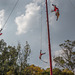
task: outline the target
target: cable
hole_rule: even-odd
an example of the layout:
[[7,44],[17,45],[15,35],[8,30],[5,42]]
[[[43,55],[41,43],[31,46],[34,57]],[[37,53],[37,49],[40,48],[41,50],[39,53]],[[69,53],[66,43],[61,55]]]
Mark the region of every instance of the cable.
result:
[[2,31],[5,26],[10,17],[14,10],[19,0],[17,0],[17,1],[14,6],[7,19],[2,28]]
[[[41,42],[40,50],[42,50],[42,46],[43,40],[42,41],[43,34],[42,30],[43,32],[43,26],[42,28],[43,22],[42,24],[43,20],[43,5],[42,4],[43,4],[42,0],[41,0],[41,6],[40,4],[41,8],[41,14],[40,12],[41,16],[41,19],[40,17],[41,20],[40,19],[41,22],[41,29],[40,27],[41,31],[41,35],[40,44]],[[40,59],[42,62],[47,63],[49,62],[43,61],[45,60]]]
[[49,63],[45,61],[43,61],[45,60],[39,59],[45,63]]
[[42,49],[42,0],[41,1],[41,51]]

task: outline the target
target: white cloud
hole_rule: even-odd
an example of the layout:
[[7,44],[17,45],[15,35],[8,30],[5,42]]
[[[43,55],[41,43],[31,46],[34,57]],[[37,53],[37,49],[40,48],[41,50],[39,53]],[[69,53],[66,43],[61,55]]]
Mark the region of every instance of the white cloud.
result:
[[57,50],[59,51],[55,51],[55,56],[58,57],[56,56],[61,56],[62,54],[63,52],[64,54],[63,50]]
[[[32,25],[34,25],[37,19],[36,19],[38,16],[40,8],[41,7],[37,5],[42,2],[42,5],[42,6],[46,4],[43,4],[44,3],[46,2],[43,0],[44,1],[38,0],[33,0],[33,2],[29,4],[28,3],[25,7],[26,9],[25,14],[19,15],[21,16],[16,17],[15,21],[17,25],[17,30],[16,34],[18,34],[18,35],[23,33],[27,33],[25,32],[30,31],[28,30],[32,27],[35,27]],[[56,20],[56,18],[55,13],[51,13],[51,9],[53,9],[52,4],[56,4],[58,6],[59,5],[58,1],[52,0],[47,0],[49,1],[48,4],[50,1],[50,5],[49,8],[50,6],[50,11],[48,11],[52,14],[49,15],[50,25],[54,26],[52,25],[55,24]],[[39,15],[39,17],[40,17],[40,16]],[[38,18],[38,20],[39,20],[39,19]]]
[[4,21],[4,9],[0,10],[0,28],[2,28]]
[[38,16],[40,8],[41,7],[36,4],[37,3],[32,2],[34,3],[31,3],[27,5],[26,5],[25,9],[26,8],[25,14],[23,14],[20,16],[16,17],[15,21],[17,25],[17,30],[16,34],[19,34],[17,35],[24,33],[26,33],[34,24],[35,21],[36,23],[36,17]]

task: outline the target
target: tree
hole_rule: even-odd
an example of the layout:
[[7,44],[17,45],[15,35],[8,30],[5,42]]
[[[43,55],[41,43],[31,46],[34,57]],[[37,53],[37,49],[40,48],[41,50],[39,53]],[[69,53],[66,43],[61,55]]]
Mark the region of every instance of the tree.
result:
[[12,72],[11,70],[7,72],[6,75],[15,75],[13,71]]
[[26,44],[22,50],[22,48],[20,42],[17,47],[17,48],[19,52],[18,54],[18,58],[17,63],[18,63],[20,67],[19,68],[20,74],[21,72],[21,71],[25,69],[25,66],[26,68],[29,64],[28,65],[27,61],[29,58],[31,51],[30,46],[26,40]]
[[17,65],[16,62],[18,54],[18,52],[15,47],[16,46],[11,47],[13,46],[6,46],[8,45],[4,42],[3,38],[1,41],[0,39],[0,75],[5,75],[7,71],[8,72],[10,70],[14,70],[15,69]]
[[44,75],[42,73],[44,70],[39,67],[34,65],[31,65],[27,67],[24,69],[24,75]]
[[29,60],[28,56],[29,58],[31,51],[30,46],[26,40],[26,45],[24,47],[24,52],[23,56],[24,56],[23,66],[24,68],[28,65],[27,62],[28,58]]
[[62,75],[62,71],[60,69],[56,68],[54,68],[53,71],[53,75]]
[[62,51],[62,52],[61,56],[55,57],[53,59],[56,64],[56,66],[63,68],[68,68],[68,69],[73,71],[75,67],[75,41],[72,41],[68,40],[66,41],[65,42],[65,43],[58,45],[61,47]]
[[63,69],[62,71],[62,75],[74,75],[74,74],[71,70],[67,69]]
[[43,71],[42,75],[50,75],[50,68],[47,68],[47,69]]
[[[1,41],[0,39],[0,75],[13,75],[11,74],[16,75],[21,75],[19,74],[23,75],[22,74],[20,71],[23,71],[26,66],[28,66],[28,65],[27,61],[29,56],[30,56],[31,51],[30,46],[27,41],[26,44],[23,49],[23,51],[21,46],[22,45],[18,44],[17,48],[14,46],[12,46],[8,45],[8,47],[6,42],[4,42],[3,38]],[[18,62],[17,63],[18,59],[20,59],[19,62]],[[20,62],[21,62],[20,65],[18,65],[19,63]],[[20,69],[21,66],[21,70]]]

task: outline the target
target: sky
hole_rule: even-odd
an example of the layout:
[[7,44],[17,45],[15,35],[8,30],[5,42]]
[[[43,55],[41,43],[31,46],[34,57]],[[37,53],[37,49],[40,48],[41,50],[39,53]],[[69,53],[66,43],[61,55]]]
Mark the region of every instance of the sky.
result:
[[[28,61],[29,64],[34,64],[34,65],[47,69],[45,68],[49,68],[49,64],[48,43],[47,26],[46,19],[46,15],[45,0],[19,0],[14,10],[11,15],[6,24],[5,23],[12,10],[17,0],[0,0],[0,28],[2,28],[4,26],[4,28],[2,32],[3,34],[4,35],[0,36],[0,40],[3,39],[4,39],[4,40],[8,45],[17,46],[17,45],[19,41],[22,45],[23,47],[25,44],[27,40],[30,45],[31,50],[30,59]],[[59,55],[61,52],[61,47],[60,49],[59,44],[64,43],[65,40],[69,40],[74,41],[75,39],[75,0],[48,0],[48,7],[49,19],[50,35],[51,48],[52,58],[53,58],[54,55]],[[54,4],[59,8],[60,14],[59,19],[60,20],[56,21],[56,17],[54,11],[52,14],[51,11],[53,9],[52,4]],[[42,62],[42,61],[39,60],[39,53],[41,48],[42,50],[42,52],[46,52],[47,53],[43,56],[42,57],[43,60],[48,62],[47,64]],[[53,61],[54,60],[52,60],[53,68],[55,64]],[[5,26],[3,25],[5,24]]]

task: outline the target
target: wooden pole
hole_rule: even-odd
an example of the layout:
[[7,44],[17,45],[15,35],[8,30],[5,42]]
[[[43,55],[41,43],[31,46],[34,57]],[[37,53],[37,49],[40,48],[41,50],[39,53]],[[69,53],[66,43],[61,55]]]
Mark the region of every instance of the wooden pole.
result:
[[52,73],[52,63],[51,54],[51,50],[50,39],[50,35],[49,24],[48,11],[48,9],[47,0],[46,1],[46,12],[47,20],[47,24],[48,36],[48,41],[49,51],[49,55],[50,67],[50,75],[54,75]]

